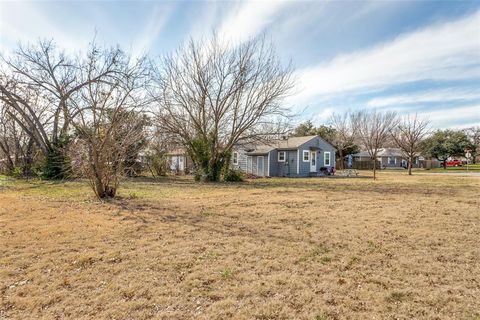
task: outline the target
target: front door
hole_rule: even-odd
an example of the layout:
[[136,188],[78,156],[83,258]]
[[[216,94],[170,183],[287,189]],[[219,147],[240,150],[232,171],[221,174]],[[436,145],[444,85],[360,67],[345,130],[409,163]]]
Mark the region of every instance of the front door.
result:
[[257,159],[257,175],[260,176],[264,176],[264,157],[262,156],[258,156]]
[[316,164],[316,160],[317,152],[315,151],[311,151],[310,154],[310,172],[315,172],[317,171]]

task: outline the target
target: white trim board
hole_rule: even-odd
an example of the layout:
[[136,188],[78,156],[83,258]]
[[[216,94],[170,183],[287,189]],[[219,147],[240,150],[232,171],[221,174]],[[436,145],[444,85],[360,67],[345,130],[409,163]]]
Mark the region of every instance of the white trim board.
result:
[[300,158],[300,151],[298,148],[297,153],[297,175],[299,175]]
[[270,151],[267,156],[267,176],[270,176]]

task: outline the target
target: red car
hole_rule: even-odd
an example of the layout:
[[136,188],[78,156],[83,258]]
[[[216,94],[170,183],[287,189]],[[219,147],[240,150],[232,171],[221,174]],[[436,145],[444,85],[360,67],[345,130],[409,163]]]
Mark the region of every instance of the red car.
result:
[[459,160],[449,160],[446,162],[446,166],[456,166],[454,167],[462,166],[463,162]]

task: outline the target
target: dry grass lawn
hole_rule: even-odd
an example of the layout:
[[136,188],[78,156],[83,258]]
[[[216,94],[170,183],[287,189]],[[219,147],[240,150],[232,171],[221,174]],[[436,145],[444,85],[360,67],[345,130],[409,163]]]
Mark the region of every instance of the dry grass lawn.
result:
[[5,319],[364,319],[480,319],[480,177],[418,176],[409,177],[403,174],[381,174],[379,182],[361,178],[261,179],[239,184],[195,184],[189,178],[166,179],[157,182],[145,179],[126,182],[121,192],[122,199],[111,203],[97,203],[85,183],[19,182],[0,178],[0,318]]

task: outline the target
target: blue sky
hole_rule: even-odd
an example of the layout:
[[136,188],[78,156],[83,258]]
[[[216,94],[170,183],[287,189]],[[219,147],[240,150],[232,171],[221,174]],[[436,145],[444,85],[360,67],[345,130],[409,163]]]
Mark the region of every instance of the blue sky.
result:
[[58,45],[70,51],[82,50],[97,32],[97,41],[106,45],[118,45],[138,56],[147,51],[153,57],[172,51],[187,39],[206,37],[214,30],[224,37],[236,41],[244,41],[250,37],[264,33],[273,41],[282,60],[293,62],[297,84],[295,93],[285,102],[298,116],[298,121],[309,119],[318,124],[327,123],[331,113],[362,108],[375,108],[381,110],[394,110],[401,114],[417,113],[431,121],[433,127],[442,128],[446,127],[461,128],[480,124],[480,1],[245,1],[239,2],[161,1],[18,1],[12,2],[0,0],[0,51],[8,54],[17,44],[35,41],[39,38],[54,38]]

